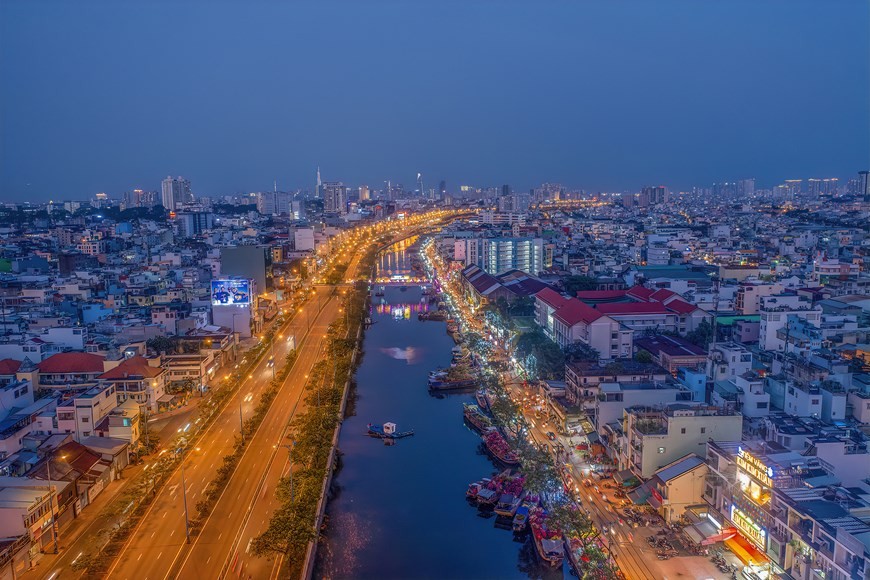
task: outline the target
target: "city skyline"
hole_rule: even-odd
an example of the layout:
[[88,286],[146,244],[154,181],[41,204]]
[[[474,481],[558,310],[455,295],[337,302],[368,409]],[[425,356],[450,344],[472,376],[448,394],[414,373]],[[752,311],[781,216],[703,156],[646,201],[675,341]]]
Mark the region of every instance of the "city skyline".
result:
[[[507,3],[499,11],[456,3],[410,7],[384,2],[334,10],[335,5],[255,5],[241,15],[228,7],[197,4],[128,8],[99,3],[73,9],[58,2],[49,17],[32,5],[10,1],[2,6],[0,78],[19,90],[9,92],[0,107],[3,128],[0,164],[0,198],[9,202],[91,197],[94,193],[156,188],[165,175],[185,175],[203,195],[220,195],[268,189],[273,180],[305,187],[318,163],[331,179],[377,187],[388,178],[411,187],[418,171],[428,183],[510,184],[523,191],[545,179],[593,191],[622,191],[662,182],[674,190],[752,176],[767,187],[793,177],[849,177],[867,166],[870,155],[867,58],[866,3],[846,1],[836,7],[812,2],[731,3],[726,7],[673,2],[680,16],[635,2],[623,5],[555,4],[543,12],[521,3]],[[326,47],[311,22],[329,22],[331,35],[344,41]],[[821,43],[794,41],[817,36],[819,30],[836,30]],[[406,166],[401,178],[390,172]],[[161,26],[170,17],[176,26]]]

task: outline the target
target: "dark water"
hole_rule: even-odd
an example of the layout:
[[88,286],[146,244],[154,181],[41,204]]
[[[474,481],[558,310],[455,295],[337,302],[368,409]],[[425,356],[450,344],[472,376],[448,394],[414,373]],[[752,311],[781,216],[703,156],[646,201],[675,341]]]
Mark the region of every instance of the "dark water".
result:
[[[354,415],[345,421],[341,434],[342,466],[335,480],[337,492],[328,506],[329,523],[326,541],[320,545],[315,578],[519,578],[562,577],[562,572],[540,567],[528,536],[516,542],[512,531],[494,527],[495,517],[484,517],[464,500],[468,483],[495,472],[495,467],[480,449],[480,438],[463,424],[462,404],[473,400],[472,394],[453,395],[443,398],[430,397],[426,384],[428,370],[450,364],[452,343],[443,323],[418,321],[413,307],[420,304],[421,289],[413,286],[404,291],[394,287],[385,289],[389,307],[373,308],[372,317],[376,323],[366,333],[363,362],[357,374],[358,394]],[[389,446],[365,436],[366,423],[379,423],[396,421],[399,430],[415,429],[416,435]],[[405,319],[402,304],[410,305],[409,317]]]

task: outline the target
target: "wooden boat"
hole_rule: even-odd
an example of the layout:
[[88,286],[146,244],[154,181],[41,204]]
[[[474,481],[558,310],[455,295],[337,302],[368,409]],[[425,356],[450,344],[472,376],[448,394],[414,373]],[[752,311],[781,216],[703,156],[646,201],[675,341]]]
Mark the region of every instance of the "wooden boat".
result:
[[445,391],[465,389],[474,387],[476,383],[475,379],[455,380],[437,380],[429,379],[429,389],[433,391]]
[[546,512],[541,507],[530,510],[529,524],[532,531],[536,550],[542,561],[553,567],[558,567],[562,565],[564,558],[564,549],[561,533],[547,528],[546,523]]
[[488,453],[495,459],[505,465],[512,466],[520,463],[519,457],[512,451],[507,443],[500,433],[496,429],[492,429],[483,436],[484,446]]
[[483,414],[477,406],[472,404],[464,404],[464,415],[465,419],[473,429],[482,434],[493,426],[487,416]]
[[498,501],[494,510],[497,515],[505,517],[513,518],[522,504],[522,494],[519,496],[515,496],[511,494],[502,494]]
[[573,537],[571,538],[565,537],[565,550],[568,556],[570,565],[576,573],[578,577],[582,577],[585,566],[583,560],[583,552],[582,545],[579,539]]
[[483,507],[493,506],[498,501],[499,495],[497,491],[487,488],[482,488],[477,494],[476,499],[479,506],[485,506]]
[[512,521],[513,532],[521,532],[525,530],[528,524],[529,510],[530,508],[526,505],[520,505],[517,509]]
[[483,478],[482,480],[469,484],[468,488],[466,491],[466,498],[476,500],[476,498],[481,489],[483,489],[487,487],[492,480],[489,478]]
[[476,392],[475,397],[479,408],[482,412],[487,413],[491,413],[491,408],[490,401],[488,395],[485,390],[480,390]]

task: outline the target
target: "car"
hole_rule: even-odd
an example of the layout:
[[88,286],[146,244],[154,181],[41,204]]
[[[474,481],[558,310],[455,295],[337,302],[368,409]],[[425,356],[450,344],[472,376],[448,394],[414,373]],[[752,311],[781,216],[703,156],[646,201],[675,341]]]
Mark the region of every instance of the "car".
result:
[[267,364],[268,367],[270,367],[274,366],[274,358],[270,358]]
[[554,432],[550,431],[551,432],[547,432],[547,436],[551,441],[555,441],[556,440],[556,436]]

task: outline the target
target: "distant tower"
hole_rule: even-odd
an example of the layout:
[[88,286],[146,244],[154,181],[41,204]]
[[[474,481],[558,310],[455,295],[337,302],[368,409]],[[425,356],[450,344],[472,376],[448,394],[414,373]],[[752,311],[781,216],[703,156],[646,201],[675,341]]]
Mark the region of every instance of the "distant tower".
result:
[[858,193],[863,196],[863,200],[866,202],[870,202],[870,171],[864,170],[858,172]]
[[322,198],[322,183],[320,169],[318,165],[317,170],[316,185],[315,198]]
[[439,186],[439,192],[441,197],[443,198],[446,196],[447,190],[446,180],[441,180]]
[[423,186],[422,174],[418,171],[417,178],[417,187],[419,191],[420,196],[423,197],[425,196]]
[[179,204],[187,203],[193,201],[193,197],[189,180],[187,180],[182,177],[174,178],[169,176],[162,181],[162,203],[163,207],[170,211],[175,211]]

